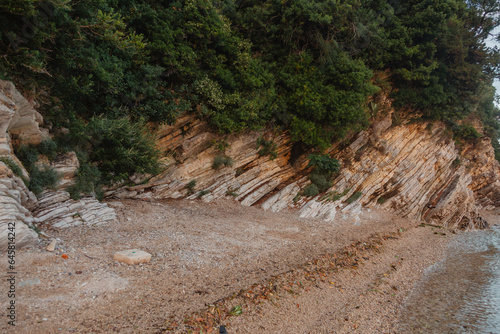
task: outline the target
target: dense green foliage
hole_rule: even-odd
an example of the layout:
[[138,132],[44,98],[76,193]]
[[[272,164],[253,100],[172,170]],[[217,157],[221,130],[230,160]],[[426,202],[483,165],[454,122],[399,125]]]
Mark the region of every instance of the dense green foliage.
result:
[[101,174],[98,168],[94,165],[92,165],[86,161],[86,158],[80,157],[81,164],[79,168],[75,174],[75,181],[67,190],[70,194],[71,198],[76,200],[80,199],[82,195],[94,195],[97,199],[102,200],[104,193],[102,189],[102,183]]
[[[76,1],[2,0],[0,4],[0,78],[11,79],[40,102],[43,115],[56,133],[64,127],[72,132],[63,142],[70,149],[78,148],[87,153],[88,166],[98,168],[98,173],[82,169],[81,175],[94,175],[105,183],[125,180],[134,173],[151,173],[158,169],[154,162],[157,155],[144,131],[144,121],[172,124],[183,111],[195,113],[223,133],[259,128],[270,122],[290,132],[293,141],[321,148],[369,125],[369,119],[378,109],[372,98],[382,90],[391,92],[395,106],[411,111],[421,111],[426,118],[442,120],[452,127],[467,118],[481,119],[487,136],[499,138],[499,111],[494,104],[493,79],[499,76],[499,50],[485,46],[498,22],[500,3],[493,0],[348,0],[344,1],[330,0],[176,0],[98,0]],[[316,180],[321,190],[327,186],[323,180]],[[384,73],[382,81],[373,73]],[[499,153],[498,141],[492,142]]]
[[312,154],[308,156],[309,162],[308,166],[313,168],[313,170],[309,177],[311,184],[303,190],[304,195],[312,193],[318,193],[327,191],[332,185],[332,179],[333,175],[339,171],[340,167],[339,161],[327,155],[323,154]]
[[312,154],[308,156],[309,162],[309,167],[314,167],[314,172],[331,177],[333,174],[338,172],[340,168],[340,164],[338,160],[330,157],[330,156],[322,154]]
[[[60,179],[60,175],[49,165],[40,161],[40,156],[45,155],[48,159],[55,157],[55,153],[57,149],[57,145],[52,141],[46,140],[37,145],[20,146],[16,152],[16,156],[20,159],[30,176],[30,178],[27,184],[28,188],[36,195],[40,195],[45,189],[55,189],[56,186]],[[14,172],[17,169],[13,169]]]
[[312,173],[308,176],[311,183],[307,186],[300,192],[299,196],[303,196],[312,197],[317,195],[328,190],[332,185],[332,176],[340,170],[340,165],[339,161],[327,155],[323,154],[312,154],[308,156],[309,162],[308,166],[313,168]]

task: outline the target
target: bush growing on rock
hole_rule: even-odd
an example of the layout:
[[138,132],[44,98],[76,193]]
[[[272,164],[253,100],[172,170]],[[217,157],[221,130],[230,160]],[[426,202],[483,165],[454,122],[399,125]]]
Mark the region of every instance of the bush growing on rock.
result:
[[213,162],[212,164],[212,168],[216,170],[221,168],[223,166],[229,167],[233,165],[234,164],[234,160],[231,158],[225,155],[219,155],[215,157]]
[[58,183],[61,177],[54,169],[46,165],[40,166],[34,166],[29,169],[30,179],[28,184],[28,188],[37,196],[41,194],[44,190],[49,189],[55,190]]
[[21,167],[15,162],[10,158],[4,157],[0,157],[0,161],[4,163],[15,175],[21,178],[26,185],[28,184],[28,181],[24,178]]
[[72,199],[76,200],[80,199],[84,195],[94,195],[98,200],[102,200],[104,193],[102,189],[102,185],[101,174],[96,166],[92,165],[87,161],[80,159],[81,163],[80,167],[75,174],[75,179],[74,184],[68,187],[67,191],[69,192]]
[[359,192],[356,192],[352,195],[346,200],[346,203],[350,204],[356,201],[363,195],[362,192],[358,191]]
[[32,145],[34,144],[20,146],[16,151],[16,156],[20,159],[29,175],[30,178],[27,185],[30,190],[37,196],[47,189],[55,189],[60,179],[60,175],[52,168],[47,164],[38,162],[41,154],[40,151],[42,151],[55,159],[55,154],[56,144],[48,144],[43,142],[38,145]]
[[310,184],[304,188],[300,195],[308,197],[313,197],[319,194],[319,192],[320,192],[318,188],[315,184],[312,183]]
[[195,188],[197,183],[197,180],[195,179],[193,180],[191,180],[188,184],[187,183],[185,187],[188,191],[189,196],[190,195],[194,193],[195,192]]
[[316,185],[319,191],[320,192],[324,192],[327,190],[332,186],[332,182],[328,176],[320,174],[312,173],[309,177],[310,181],[315,185]]
[[338,160],[324,154],[312,154],[308,156],[309,160],[309,166],[314,168],[313,172],[309,175],[309,179],[319,192],[324,192],[329,189],[332,185],[332,176],[340,170],[340,164]]
[[257,147],[259,156],[264,156],[269,155],[270,159],[273,160],[277,158],[278,154],[277,150],[278,148],[277,144],[272,140],[268,140],[264,139],[261,135],[257,140]]
[[312,154],[308,156],[309,162],[309,167],[313,167],[315,171],[319,174],[324,175],[331,176],[336,173],[340,170],[340,164],[338,160],[330,157],[330,156],[323,154]]
[[143,119],[133,122],[127,117],[116,119],[110,119],[102,117],[94,117],[87,126],[87,142],[90,161],[94,162],[98,168],[104,183],[121,182],[126,181],[132,175],[136,173],[145,174],[157,174],[160,170],[158,159],[159,153],[155,147],[154,137],[150,134],[145,122]]

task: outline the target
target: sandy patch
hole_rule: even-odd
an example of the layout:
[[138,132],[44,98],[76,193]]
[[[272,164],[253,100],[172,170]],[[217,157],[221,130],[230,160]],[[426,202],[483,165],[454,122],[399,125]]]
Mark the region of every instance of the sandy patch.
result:
[[[367,238],[374,233],[404,232],[395,239],[387,240],[379,252],[362,261],[357,269],[341,270],[311,289],[292,295],[280,296],[276,303],[265,302],[256,309],[243,310],[242,315],[229,318],[226,323],[229,333],[294,333],[369,333],[392,332],[399,305],[426,268],[441,257],[449,236],[435,235],[431,227],[415,228],[418,222],[398,218],[381,211],[364,211],[354,216],[346,215],[333,222],[298,218],[296,212],[272,213],[226,200],[209,203],[182,200],[160,202],[124,201],[124,207],[118,209],[119,222],[92,228],[85,226],[48,232],[61,240],[54,254],[44,250],[50,240],[43,240],[37,247],[19,251],[16,258],[17,282],[40,279],[40,283],[17,288],[17,322],[15,333],[31,333],[90,332],[151,333],[166,330],[166,323],[182,323],[186,316],[204,309],[210,304],[304,264],[325,254],[333,254],[357,240]],[[143,265],[130,266],[113,261],[115,251],[137,248],[153,254],[152,262]],[[174,331],[186,332],[190,329],[179,325]],[[7,323],[3,321],[0,330],[5,330]],[[5,254],[0,261],[5,268]],[[69,259],[62,259],[61,254],[67,254]],[[7,306],[3,297],[1,307]]]

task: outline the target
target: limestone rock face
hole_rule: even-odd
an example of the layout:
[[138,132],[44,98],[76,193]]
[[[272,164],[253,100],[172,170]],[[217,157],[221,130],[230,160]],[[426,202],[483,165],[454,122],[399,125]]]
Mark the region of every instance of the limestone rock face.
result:
[[36,201],[36,197],[28,190],[21,179],[13,174],[13,172],[2,162],[0,162],[0,251],[4,251],[8,245],[8,239],[10,223],[15,223],[15,244],[17,249],[37,243],[38,236],[36,232],[28,227],[32,225],[34,219],[28,208],[33,207]]
[[[43,134],[39,126],[43,123],[43,117],[34,109],[32,104],[16,90],[15,86],[11,82],[0,80],[0,154],[7,154],[6,150],[9,145],[7,132],[9,132],[12,140],[19,144],[36,144],[43,140]],[[6,139],[5,143],[2,139]]]
[[76,171],[77,171],[80,166],[78,158],[75,152],[70,152],[58,156],[55,160],[50,163],[51,167],[61,176],[61,178],[58,184],[58,189],[66,189],[68,186],[73,184]]
[[[36,198],[34,194],[29,191],[20,177],[16,176],[4,162],[0,161],[0,250],[4,250],[8,247],[9,223],[15,223],[15,243],[17,249],[37,242],[38,234],[31,228],[35,222],[40,227],[49,226],[59,228],[82,225],[101,225],[116,219],[116,213],[114,209],[92,198],[84,198],[78,201],[71,200],[69,193],[62,191],[44,193],[40,199]],[[0,158],[11,163],[18,165],[24,178],[28,179],[29,175],[13,153],[12,144],[38,144],[46,136],[39,127],[43,120],[40,114],[33,109],[33,105],[18,92],[12,83],[0,80]],[[54,161],[50,162],[51,167],[63,176],[58,189],[64,188],[73,182],[74,175],[79,166],[78,158],[73,151],[60,156]],[[49,164],[48,160],[40,163]]]
[[97,200],[93,198],[84,198],[77,201],[71,199],[69,193],[65,191],[46,192],[40,197],[36,206],[33,210],[34,217],[39,226],[44,227],[64,228],[82,225],[91,226],[99,226],[110,222],[116,220],[116,211],[105,203],[101,203]]
[[[233,198],[244,205],[259,205],[264,209],[276,212],[289,208],[297,208],[301,217],[314,217],[332,221],[338,212],[344,213],[372,207],[380,207],[403,216],[420,219],[454,228],[468,228],[485,226],[478,213],[478,208],[490,208],[500,205],[500,167],[494,156],[493,149],[487,137],[459,151],[441,123],[414,122],[393,126],[390,111],[373,123],[371,129],[361,132],[352,138],[349,145],[333,147],[329,153],[341,161],[342,168],[328,191],[313,198],[305,198],[297,195],[308,183],[308,151],[298,144],[292,145],[288,134],[267,132],[249,132],[224,138],[228,145],[218,145],[221,139],[211,132],[206,124],[190,116],[182,117],[175,126],[162,126],[159,131],[158,148],[168,155],[163,159],[167,170],[147,184],[109,192],[108,195],[120,198],[200,198],[206,202],[221,198]],[[277,158],[273,160],[268,156],[260,156],[256,142],[260,135],[274,140],[277,145]],[[234,161],[233,165],[215,169],[211,166],[217,155],[226,155]],[[187,184],[196,179],[195,189]]]

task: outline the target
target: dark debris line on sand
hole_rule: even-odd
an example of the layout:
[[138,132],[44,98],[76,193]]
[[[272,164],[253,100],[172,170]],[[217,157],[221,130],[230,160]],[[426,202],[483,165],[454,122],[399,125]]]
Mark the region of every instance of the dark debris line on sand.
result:
[[332,275],[344,269],[356,270],[370,254],[380,251],[385,240],[396,239],[403,233],[399,229],[398,232],[381,235],[374,234],[365,240],[355,242],[332,254],[323,255],[296,268],[272,277],[263,284],[255,284],[248,289],[244,289],[230,296],[218,300],[210,304],[207,304],[205,309],[188,315],[183,319],[181,324],[172,319],[163,324],[154,326],[156,333],[186,331],[200,333],[213,333],[217,326],[223,329],[219,333],[226,333],[226,328],[220,324],[227,324],[231,317],[241,314],[241,310],[257,310],[259,304],[266,302],[272,303],[276,305],[281,296],[288,294],[297,295],[312,288],[321,282],[332,281]]

